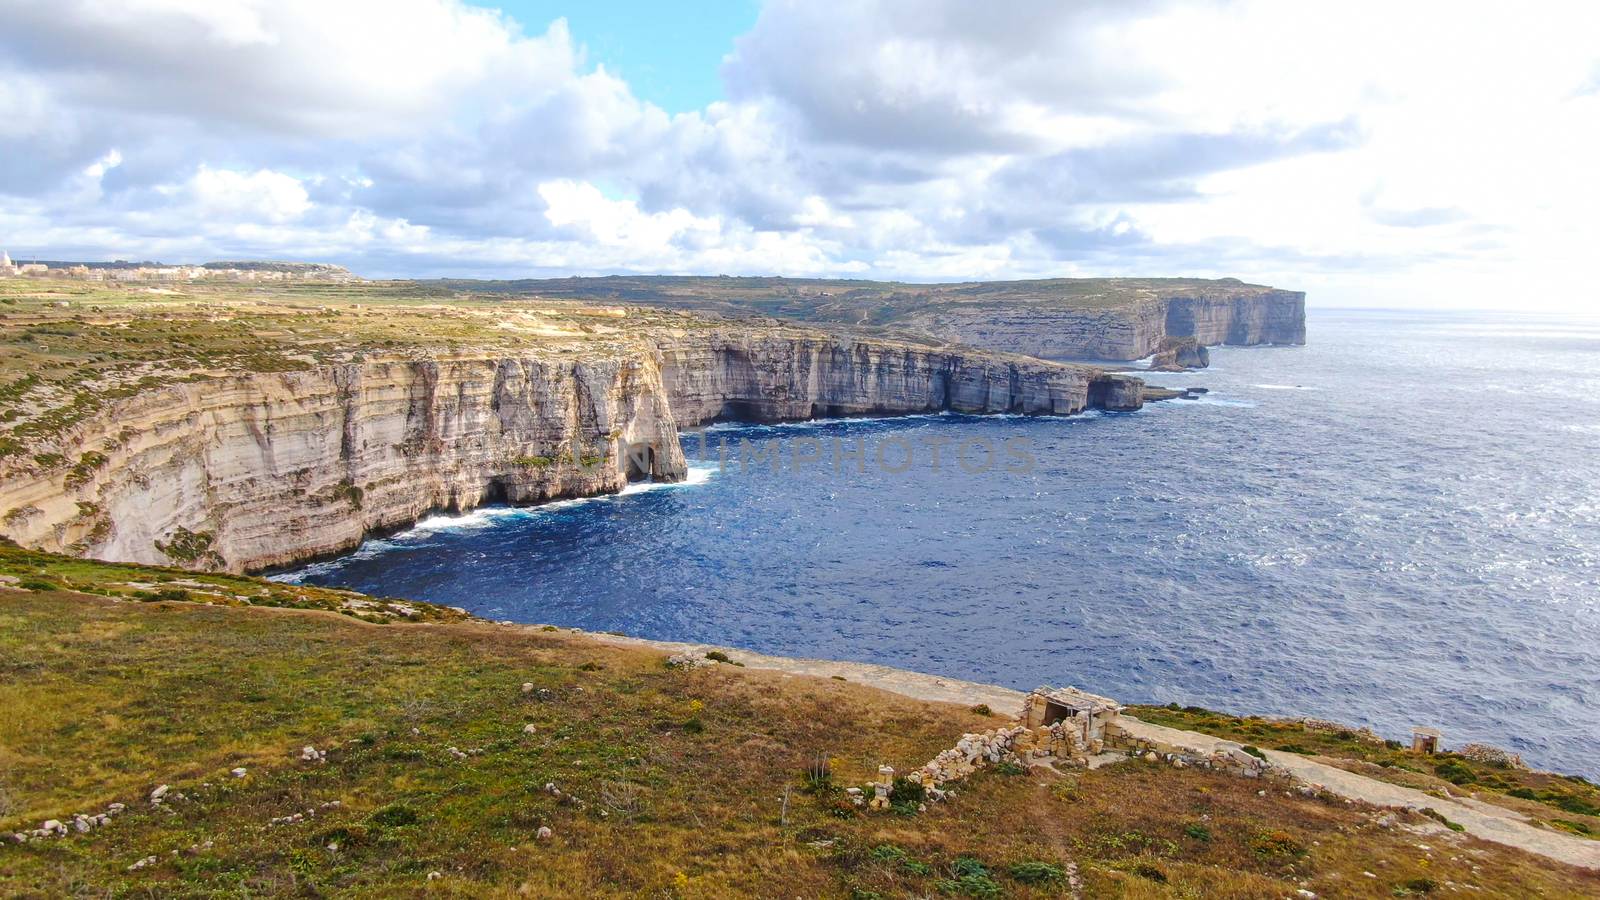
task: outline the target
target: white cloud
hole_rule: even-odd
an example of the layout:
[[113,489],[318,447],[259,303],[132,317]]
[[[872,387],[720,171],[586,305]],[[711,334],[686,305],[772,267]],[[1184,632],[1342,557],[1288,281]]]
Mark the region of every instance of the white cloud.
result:
[[453,0],[317,2],[250,0],[0,0],[0,244],[53,256],[200,258],[248,255],[335,259],[375,274],[510,275],[574,270],[876,275],[915,278],[1023,277],[1068,274],[1226,274],[1312,286],[1325,301],[1415,302],[1426,273],[1452,285],[1449,302],[1494,302],[1528,270],[1577,283],[1596,237],[1591,211],[1600,200],[1591,160],[1600,156],[1599,6],[1577,2],[1522,7],[1487,3],[1108,2],[974,5],[964,0],[864,0],[846,5],[767,0],[755,27],[732,47],[723,71],[729,100],[676,117],[637,98],[625,81],[590,63],[562,21],[524,23]]

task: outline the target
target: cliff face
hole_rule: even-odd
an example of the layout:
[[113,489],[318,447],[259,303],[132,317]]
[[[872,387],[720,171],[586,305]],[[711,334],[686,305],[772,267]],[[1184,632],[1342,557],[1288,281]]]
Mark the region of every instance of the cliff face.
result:
[[947,410],[972,413],[1074,414],[1090,406],[1089,384],[1097,375],[1091,370],[991,354],[950,352],[902,344],[754,335],[728,330],[663,347],[663,376],[679,424],[693,425],[718,419],[772,421],[834,416],[914,413]]
[[544,297],[609,298],[616,301],[736,316],[756,315],[848,326],[870,326],[993,350],[1051,359],[1135,360],[1152,354],[1166,338],[1195,337],[1202,345],[1304,344],[1304,294],[1228,278],[1072,278],[931,284],[816,279],[638,276],[471,283],[474,288]]
[[959,304],[937,306],[907,317],[904,324],[939,338],[985,348],[1052,359],[1135,360],[1154,354],[1170,338],[1194,337],[1200,345],[1305,344],[1304,292],[1241,287],[1237,295],[1223,289],[1142,299],[1126,305],[1103,309],[1024,303],[1003,307],[964,307]]
[[[35,479],[7,478],[0,504],[11,510],[4,531],[23,545],[116,560],[242,572],[352,548],[369,532],[405,525],[434,510],[471,508],[496,499],[516,503],[618,490],[644,466],[659,477],[681,477],[686,469],[660,373],[650,355],[630,354],[597,359],[481,358],[375,361],[278,374],[254,374],[164,388],[125,401],[78,434],[76,443],[104,459],[84,481],[57,474]],[[615,452],[619,440],[658,448],[638,464]]]
[[1304,344],[1306,339],[1304,292],[1273,290],[1257,296],[1229,297],[1174,297],[1166,300],[1164,335],[1174,337],[1193,336],[1203,345]]
[[235,571],[256,570],[350,549],[371,533],[407,525],[436,510],[466,510],[488,502],[520,503],[614,492],[636,477],[680,478],[687,472],[677,429],[718,418],[760,421],[941,411],[1071,414],[1092,406],[1130,410],[1142,404],[1142,381],[1089,369],[979,353],[960,353],[889,342],[850,342],[811,332],[704,330],[594,352],[518,356],[456,354],[431,359],[379,358],[294,372],[246,374],[161,387],[116,403],[76,429],[62,449],[85,462],[67,471],[10,471],[0,486],[0,509],[9,510],[0,530],[24,546],[114,560]]

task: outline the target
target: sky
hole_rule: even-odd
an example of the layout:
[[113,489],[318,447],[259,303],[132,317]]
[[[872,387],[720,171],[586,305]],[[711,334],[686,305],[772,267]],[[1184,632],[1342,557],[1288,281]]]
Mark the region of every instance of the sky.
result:
[[1600,4],[1589,2],[1151,0],[1051,4],[1020,0],[732,0],[726,3],[467,3],[449,0],[0,0],[0,247],[18,259],[290,259],[338,262],[368,277],[522,277],[607,273],[772,274],[922,281],[1117,275],[1237,277],[1307,291],[1312,305],[1483,307],[1600,313],[1591,263],[1600,240]]

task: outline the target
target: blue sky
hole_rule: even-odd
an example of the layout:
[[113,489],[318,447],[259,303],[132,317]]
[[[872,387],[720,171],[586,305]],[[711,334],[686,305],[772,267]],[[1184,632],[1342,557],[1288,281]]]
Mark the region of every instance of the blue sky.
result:
[[475,3],[482,8],[498,9],[521,23],[528,32],[541,32],[553,19],[566,18],[574,39],[587,49],[589,62],[601,64],[627,81],[638,96],[673,113],[694,111],[724,97],[719,69],[735,38],[751,29],[760,7],[756,0],[727,0],[723,2],[644,2],[640,0],[583,4],[545,0],[518,0],[506,3]]
[[1531,7],[1487,0],[1307,0],[1096,0],[1059,4],[1022,0],[743,0],[714,4],[349,0],[0,0],[0,247],[18,258],[202,260],[252,258],[329,260],[368,276],[522,277],[633,272],[886,278],[918,281],[1097,276],[1229,276],[1308,291],[1310,304],[1597,309],[1592,266],[1600,204],[1600,3],[1544,0]]

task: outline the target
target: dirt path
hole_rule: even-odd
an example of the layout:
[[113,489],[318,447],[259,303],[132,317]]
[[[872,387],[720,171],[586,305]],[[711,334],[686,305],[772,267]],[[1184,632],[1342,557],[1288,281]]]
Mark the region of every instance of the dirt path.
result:
[[[1432,808],[1474,836],[1576,866],[1600,870],[1600,842],[1536,828],[1519,813],[1480,802],[1438,798],[1413,789],[1369,778],[1296,754],[1266,750],[1267,759],[1302,780],[1349,799],[1387,807]],[[606,634],[584,633],[595,640],[616,645],[654,648],[671,653],[688,653],[699,657],[714,649],[751,668],[774,670],[794,675],[842,678],[921,700],[969,705],[985,704],[998,714],[1014,715],[1019,712],[1025,693],[1007,688],[862,663],[781,657],[710,645],[657,641]],[[1197,755],[1208,756],[1220,745],[1238,746],[1215,736],[1165,727],[1125,716],[1120,721],[1134,736],[1194,750]]]

